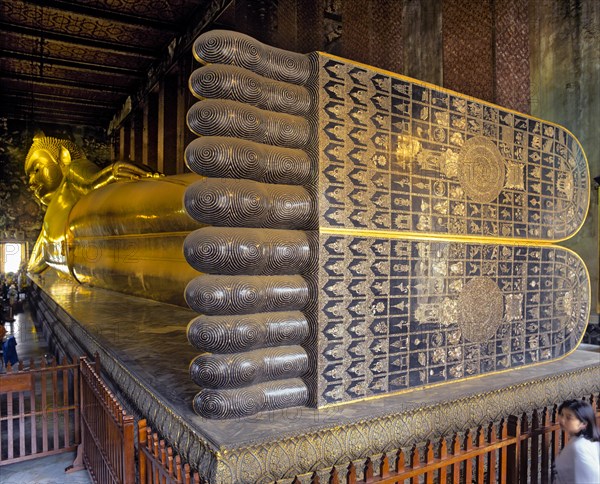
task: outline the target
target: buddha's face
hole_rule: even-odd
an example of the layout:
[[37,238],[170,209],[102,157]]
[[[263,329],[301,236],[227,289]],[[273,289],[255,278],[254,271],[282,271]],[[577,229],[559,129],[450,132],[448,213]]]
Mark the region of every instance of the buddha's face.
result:
[[62,171],[58,163],[50,153],[42,148],[32,153],[27,165],[26,173],[29,180],[29,186],[38,200],[44,205],[48,205],[57,189],[61,184],[63,177]]

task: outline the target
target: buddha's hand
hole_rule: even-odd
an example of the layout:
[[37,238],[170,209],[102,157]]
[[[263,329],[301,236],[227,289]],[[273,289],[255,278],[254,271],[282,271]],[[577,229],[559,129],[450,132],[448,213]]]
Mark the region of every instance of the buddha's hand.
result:
[[112,183],[122,181],[129,181],[152,177],[152,178],[156,178],[164,175],[153,171],[146,167],[123,161],[118,161],[106,167],[96,174],[91,185],[91,189],[97,189]]
[[45,230],[42,230],[32,250],[28,263],[27,268],[27,272],[35,274],[39,274],[49,267],[48,266],[44,258],[44,247],[46,239],[46,234]]
[[114,163],[110,166],[111,170],[112,181],[134,180],[149,177],[159,177],[164,175],[153,171],[146,167],[137,165],[127,162],[119,161]]

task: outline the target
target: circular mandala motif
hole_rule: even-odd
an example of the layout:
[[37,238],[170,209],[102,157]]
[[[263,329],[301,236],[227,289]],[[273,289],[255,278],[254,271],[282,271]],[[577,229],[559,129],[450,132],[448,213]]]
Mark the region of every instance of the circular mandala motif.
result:
[[444,182],[438,180],[433,183],[433,190],[434,194],[438,197],[441,197],[445,195],[446,189]]
[[497,198],[503,188],[505,179],[505,166],[503,158],[494,142],[482,137],[473,137],[466,141],[462,148],[459,156],[458,175],[461,186],[469,198],[477,202],[488,203]]
[[494,336],[503,318],[503,296],[501,291],[497,284],[491,279],[486,277],[477,277],[469,281],[465,286],[458,299],[458,323],[462,334],[465,339],[470,342],[481,343],[486,341]]

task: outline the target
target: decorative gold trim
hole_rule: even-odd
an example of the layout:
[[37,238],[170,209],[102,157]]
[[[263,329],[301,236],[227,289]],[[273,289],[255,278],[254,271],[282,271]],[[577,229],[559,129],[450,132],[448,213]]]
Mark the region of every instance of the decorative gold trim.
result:
[[[271,442],[235,448],[223,453],[227,458],[227,463],[220,463],[219,469],[227,470],[227,475],[219,473],[219,482],[253,482],[291,478],[301,473],[314,472],[316,463],[321,470],[343,462],[375,456],[391,449],[406,448],[416,443],[434,439],[513,415],[517,415],[544,406],[551,406],[568,398],[587,396],[600,390],[600,365],[595,365],[534,381],[526,382],[451,400],[422,405],[416,403],[413,408],[363,420],[355,420],[345,424],[320,428]],[[288,458],[282,463],[265,458],[279,451]],[[317,457],[316,462],[308,464],[306,460],[307,448]]]
[[190,234],[190,231],[177,231],[173,232],[149,233],[134,233],[130,234],[110,235],[84,236],[78,236],[77,239],[79,241],[85,241],[89,240],[92,241],[96,240],[131,239],[150,239],[154,238],[175,237],[186,236]]
[[383,230],[369,230],[327,227],[319,227],[319,233],[325,235],[332,235],[355,236],[385,238],[397,240],[404,240],[437,241],[458,243],[462,242],[469,243],[485,243],[497,245],[524,246],[542,246],[545,248],[566,248],[553,243],[556,241],[545,241],[538,239],[521,239],[484,236],[458,235],[434,234],[436,233],[427,234],[412,232],[407,232]]

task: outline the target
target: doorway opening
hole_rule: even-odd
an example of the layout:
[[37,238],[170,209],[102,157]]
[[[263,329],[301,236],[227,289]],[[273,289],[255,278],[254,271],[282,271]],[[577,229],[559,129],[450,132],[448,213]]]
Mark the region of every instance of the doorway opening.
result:
[[23,260],[24,251],[23,245],[25,244],[14,242],[2,243],[2,256],[1,273],[17,273]]

